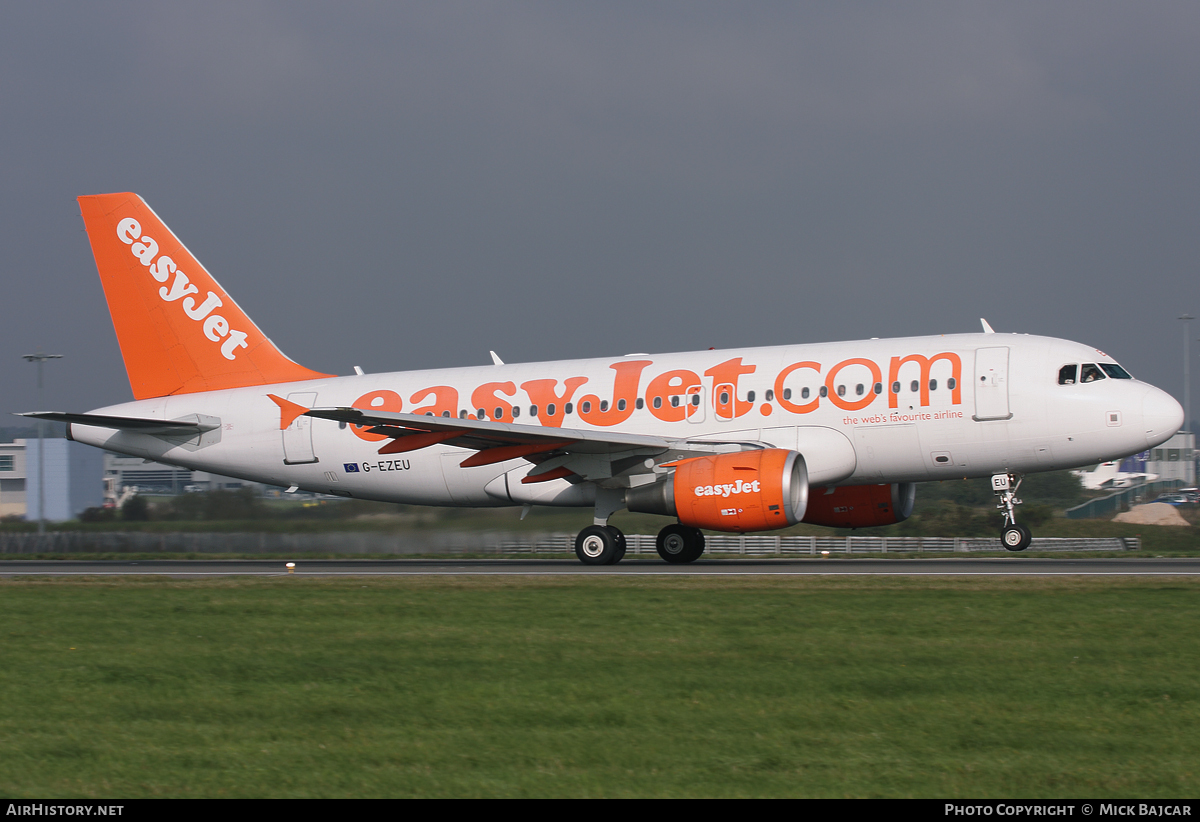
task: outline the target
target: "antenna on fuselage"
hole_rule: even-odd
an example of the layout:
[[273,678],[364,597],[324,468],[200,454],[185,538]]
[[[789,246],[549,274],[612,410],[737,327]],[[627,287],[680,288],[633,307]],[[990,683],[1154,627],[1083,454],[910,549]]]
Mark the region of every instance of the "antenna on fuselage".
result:
[[992,334],[996,333],[985,318],[980,318],[980,320],[984,333]]
[[488,351],[491,357],[494,364],[498,366],[504,365],[504,363],[495,351]]

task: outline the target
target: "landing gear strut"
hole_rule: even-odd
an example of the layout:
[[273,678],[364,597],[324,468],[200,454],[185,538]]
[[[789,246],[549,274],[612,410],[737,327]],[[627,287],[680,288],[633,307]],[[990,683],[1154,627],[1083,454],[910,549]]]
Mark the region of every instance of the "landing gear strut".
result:
[[598,487],[593,524],[580,531],[575,541],[575,553],[580,561],[589,565],[608,565],[620,562],[626,552],[626,538],[621,530],[608,524],[609,517],[615,512],[625,507],[624,490]]
[[1032,534],[1027,527],[1017,524],[1015,518],[1015,507],[1023,501],[1015,496],[1023,478],[1019,475],[1008,473],[992,475],[992,487],[999,499],[996,507],[1003,511],[1005,523],[1001,535],[1001,542],[1008,551],[1017,552],[1025,550],[1031,542]]

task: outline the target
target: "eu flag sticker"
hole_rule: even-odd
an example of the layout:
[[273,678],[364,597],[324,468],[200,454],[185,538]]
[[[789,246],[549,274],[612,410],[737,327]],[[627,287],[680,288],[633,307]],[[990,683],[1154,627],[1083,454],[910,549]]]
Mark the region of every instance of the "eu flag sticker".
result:
[[347,463],[343,465],[344,473],[358,473],[360,469],[357,463]]

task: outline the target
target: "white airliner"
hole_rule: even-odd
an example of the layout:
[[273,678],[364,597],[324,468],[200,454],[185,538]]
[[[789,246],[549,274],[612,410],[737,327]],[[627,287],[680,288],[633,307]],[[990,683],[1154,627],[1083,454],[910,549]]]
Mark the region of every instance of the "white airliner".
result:
[[1093,470],[1077,470],[1072,472],[1080,481],[1083,488],[1090,490],[1115,489],[1132,487],[1157,480],[1159,475],[1153,473],[1120,471],[1120,461],[1110,461],[1099,464]]
[[851,528],[899,523],[911,513],[916,482],[990,476],[1006,518],[1001,540],[1012,551],[1027,547],[1031,533],[1015,519],[1016,491],[1024,474],[1115,460],[1165,442],[1183,423],[1183,409],[1170,395],[1133,378],[1107,354],[1079,343],[1029,335],[983,333],[516,364],[436,370],[338,377],[308,370],[282,355],[137,194],[119,193],[78,198],[136,401],[80,414],[39,411],[28,416],[64,421],[72,439],[119,453],[289,488],[362,499],[446,506],[570,506],[594,508],[594,520],[576,538],[576,554],[586,564],[614,564],[624,555],[624,535],[607,520],[621,508],[673,517],[658,537],[658,552],[668,562],[693,562],[704,550],[703,529],[739,532],[774,530],[801,522]]

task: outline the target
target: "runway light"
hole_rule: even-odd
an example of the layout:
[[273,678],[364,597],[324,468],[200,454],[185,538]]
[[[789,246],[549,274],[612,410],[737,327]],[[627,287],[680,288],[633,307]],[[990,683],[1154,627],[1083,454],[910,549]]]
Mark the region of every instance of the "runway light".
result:
[[297,563],[292,562],[288,562],[286,565],[289,574],[293,573]]

